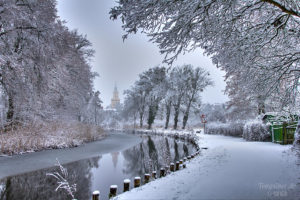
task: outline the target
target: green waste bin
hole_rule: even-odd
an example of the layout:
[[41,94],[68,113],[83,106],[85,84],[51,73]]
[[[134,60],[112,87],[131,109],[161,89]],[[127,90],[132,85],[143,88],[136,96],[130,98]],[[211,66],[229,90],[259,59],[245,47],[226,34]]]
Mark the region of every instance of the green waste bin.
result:
[[282,124],[273,124],[272,127],[272,141],[276,143],[283,143],[283,128]]
[[272,142],[283,144],[289,144],[293,143],[294,139],[294,134],[296,129],[296,125],[298,125],[294,122],[289,124],[279,123],[273,123],[275,124],[271,125],[272,133]]

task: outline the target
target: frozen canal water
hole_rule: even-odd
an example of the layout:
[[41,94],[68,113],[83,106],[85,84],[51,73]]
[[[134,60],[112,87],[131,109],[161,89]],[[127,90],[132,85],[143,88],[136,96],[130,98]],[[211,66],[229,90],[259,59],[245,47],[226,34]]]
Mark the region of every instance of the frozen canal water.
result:
[[141,142],[141,138],[131,135],[115,132],[108,134],[108,137],[103,140],[97,141],[82,145],[76,148],[49,150],[21,155],[17,155],[10,157],[0,157],[0,179],[5,177],[23,173],[37,170],[50,167],[54,165],[56,158],[63,164],[83,159],[95,157],[105,153],[121,151],[138,144]]
[[60,162],[69,164],[63,164],[67,168],[69,174],[68,179],[71,184],[77,183],[77,191],[74,197],[79,200],[87,200],[91,199],[92,190],[101,190],[101,200],[108,199],[109,186],[114,184],[119,186],[119,190],[123,190],[123,180],[129,178],[132,182],[135,176],[142,176],[146,173],[150,172],[193,153],[195,150],[194,146],[187,142],[170,138],[158,136],[144,136],[142,137],[124,134],[114,134],[105,140],[93,143],[87,144],[78,148],[46,151],[9,158],[1,158],[0,163],[0,169],[3,179],[0,178],[0,200],[13,200],[18,199],[35,200],[48,199],[46,200],[71,199],[65,191],[54,192],[57,185],[56,180],[50,176],[46,176],[46,173],[51,172],[58,171],[58,167],[48,168],[54,165],[57,157]]
[[200,134],[200,143],[201,147],[208,147],[208,150],[202,150],[199,156],[187,164],[187,169],[172,174],[164,178],[150,183],[142,187],[120,195],[117,199],[215,199],[271,199],[280,199],[300,199],[300,157],[299,152],[291,149],[291,145],[284,146],[267,142],[248,142],[243,139],[216,135],[204,135]]

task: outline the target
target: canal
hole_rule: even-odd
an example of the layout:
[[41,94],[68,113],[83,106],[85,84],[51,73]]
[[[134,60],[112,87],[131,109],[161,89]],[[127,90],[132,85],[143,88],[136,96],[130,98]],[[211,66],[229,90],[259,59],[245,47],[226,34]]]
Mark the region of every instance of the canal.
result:
[[[133,136],[140,137],[138,143],[126,149],[122,149],[108,153],[96,155],[92,157],[84,158],[84,147],[79,153],[82,159],[62,165],[68,170],[68,175],[67,179],[70,185],[75,184],[77,189],[75,193],[75,198],[79,200],[86,200],[91,199],[91,195],[94,190],[100,190],[100,199],[108,199],[109,189],[110,185],[118,185],[118,193],[123,192],[123,179],[130,179],[132,184],[134,177],[139,176],[143,177],[144,173],[150,173],[154,170],[158,170],[163,167],[195,152],[195,147],[187,141],[161,136],[144,136]],[[41,169],[16,175],[11,175],[0,180],[0,200],[12,200],[17,199],[36,200],[45,199],[49,200],[54,199],[72,199],[70,195],[63,189],[56,191],[57,181],[54,177],[45,175],[48,173],[60,172],[58,166]],[[57,158],[61,157],[65,159],[65,156],[61,155],[69,151],[57,151]],[[50,158],[53,165],[56,161],[53,154]],[[27,165],[35,165],[34,160],[30,163],[26,162]],[[125,134],[116,134],[120,136]],[[75,156],[73,151],[72,156]],[[125,144],[118,144],[121,146]],[[1,171],[1,163],[0,166]]]

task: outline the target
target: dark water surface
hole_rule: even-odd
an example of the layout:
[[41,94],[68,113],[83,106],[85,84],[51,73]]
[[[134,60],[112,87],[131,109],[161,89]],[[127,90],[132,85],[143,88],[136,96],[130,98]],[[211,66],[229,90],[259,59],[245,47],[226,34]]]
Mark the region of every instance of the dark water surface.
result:
[[[123,180],[127,178],[131,180],[131,186],[132,188],[134,176],[139,176],[143,177],[145,173],[149,173],[155,170],[159,171],[160,168],[165,166],[195,152],[195,147],[186,141],[178,140],[171,138],[159,136],[143,136],[140,144],[123,151],[100,155],[95,157],[74,162],[64,165],[68,171],[68,183],[77,185],[77,190],[74,197],[79,200],[86,200],[91,199],[91,193],[95,190],[100,190],[100,200],[108,199],[109,189],[110,185],[118,185],[118,193],[122,192],[123,188]],[[61,190],[55,191],[57,184],[57,180],[50,176],[46,176],[46,173],[59,171],[59,167],[53,167],[23,174],[21,175],[8,177],[0,180],[0,200],[49,200],[72,199],[65,190]],[[53,159],[53,163],[57,162]]]

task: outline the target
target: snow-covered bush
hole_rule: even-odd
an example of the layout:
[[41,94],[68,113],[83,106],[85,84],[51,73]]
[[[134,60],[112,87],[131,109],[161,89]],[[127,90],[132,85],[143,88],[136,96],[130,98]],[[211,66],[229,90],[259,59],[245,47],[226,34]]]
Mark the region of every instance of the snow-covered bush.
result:
[[264,124],[261,120],[256,120],[258,119],[250,121],[249,121],[244,125],[243,132],[243,138],[249,141],[264,141],[269,140],[271,136],[269,131],[268,130],[268,125]]
[[217,122],[209,123],[206,125],[205,132],[207,134],[219,134],[229,136],[241,137],[243,133],[244,122],[242,121],[238,121],[236,122],[223,123]]

